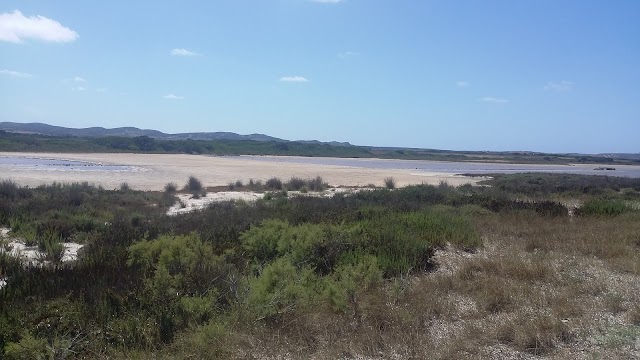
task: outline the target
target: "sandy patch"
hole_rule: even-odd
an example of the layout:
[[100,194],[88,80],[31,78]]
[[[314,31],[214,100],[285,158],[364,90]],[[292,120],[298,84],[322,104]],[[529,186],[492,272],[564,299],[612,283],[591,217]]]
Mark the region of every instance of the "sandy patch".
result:
[[[37,246],[26,246],[23,242],[16,240],[10,242],[6,245],[8,248],[8,253],[12,256],[22,259],[25,264],[32,265],[37,265],[44,262],[44,254],[39,250]],[[61,260],[63,263],[77,260],[79,251],[84,245],[68,242],[66,242],[61,244],[63,245],[65,250]],[[0,252],[4,252],[5,248],[1,248]]]
[[[252,202],[263,198],[266,193],[262,193],[249,191],[232,191],[226,192],[211,192],[203,197],[195,198],[190,194],[179,194],[175,195],[180,199],[167,211],[167,215],[172,216],[187,213],[205,208],[210,204],[219,202],[241,200],[241,201]],[[287,191],[288,197],[297,196],[326,197],[330,197],[338,193],[353,193],[364,190],[373,190],[368,188],[358,188],[354,189],[348,188],[331,188],[321,192],[311,192],[303,193],[299,191]]]
[[35,186],[57,182],[65,183],[86,181],[110,189],[118,188],[122,182],[127,182],[132,188],[142,190],[162,190],[166,183],[175,182],[182,186],[190,175],[196,176],[207,186],[221,186],[240,180],[246,183],[251,179],[264,181],[273,176],[286,180],[294,176],[305,178],[320,176],[332,186],[365,186],[369,184],[383,187],[383,178],[394,177],[398,186],[413,184],[437,184],[443,181],[455,186],[463,184],[479,182],[481,178],[469,178],[451,174],[432,172],[419,172],[414,169],[372,169],[332,165],[322,165],[272,161],[260,161],[239,157],[217,157],[198,155],[174,154],[116,154],[110,153],[80,154],[32,153],[12,153],[2,152],[0,156],[23,157],[76,160],[103,164],[133,166],[140,171],[50,171],[10,168],[0,169],[1,177],[10,179],[21,185]]
[[187,213],[204,208],[213,203],[236,200],[249,201],[247,202],[254,201],[263,197],[264,194],[252,192],[218,192],[214,193],[207,193],[206,196],[198,198],[193,198],[191,194],[180,194],[176,195],[180,200],[167,211],[167,215],[175,215]]

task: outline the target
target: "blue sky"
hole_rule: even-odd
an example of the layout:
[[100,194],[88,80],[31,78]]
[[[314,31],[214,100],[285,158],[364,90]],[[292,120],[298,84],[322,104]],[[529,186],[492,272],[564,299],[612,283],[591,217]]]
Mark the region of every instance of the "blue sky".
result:
[[640,152],[640,1],[540,0],[533,1],[481,0],[245,0],[168,2],[162,1],[8,1],[0,2],[0,121],[40,122],[69,127],[110,127],[133,126],[171,132],[216,131],[266,134],[291,140],[306,139],[345,141],[360,145],[397,146],[463,150],[527,150],[551,152]]

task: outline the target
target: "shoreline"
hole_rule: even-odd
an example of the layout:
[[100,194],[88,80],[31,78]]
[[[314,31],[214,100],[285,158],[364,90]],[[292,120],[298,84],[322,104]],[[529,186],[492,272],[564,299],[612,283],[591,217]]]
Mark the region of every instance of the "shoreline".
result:
[[48,153],[0,152],[0,156],[56,160],[76,161],[109,166],[133,166],[143,171],[94,171],[90,170],[78,171],[73,170],[57,171],[26,169],[11,169],[3,172],[1,179],[9,179],[23,186],[37,186],[55,182],[68,183],[85,181],[108,189],[117,188],[124,182],[134,189],[143,190],[161,191],[168,182],[175,182],[180,186],[192,175],[200,179],[205,186],[224,186],[237,180],[247,182],[251,179],[264,181],[269,178],[276,177],[286,180],[292,177],[313,178],[320,176],[332,186],[366,186],[370,184],[382,186],[384,178],[393,177],[398,186],[403,186],[422,183],[436,185],[443,182],[456,186],[467,184],[475,184],[484,179],[467,177],[449,173],[422,171],[416,172],[416,169],[373,169],[339,165],[311,164],[281,161],[263,161],[248,159],[242,156],[234,157],[221,157],[202,155],[172,154],[106,153]]

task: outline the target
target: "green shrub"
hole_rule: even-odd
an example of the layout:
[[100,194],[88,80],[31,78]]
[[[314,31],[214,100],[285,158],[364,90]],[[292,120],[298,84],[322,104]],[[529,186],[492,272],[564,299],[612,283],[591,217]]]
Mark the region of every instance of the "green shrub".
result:
[[10,180],[2,180],[0,183],[0,198],[3,198],[10,201],[14,201],[18,196],[19,189],[16,183]]
[[292,177],[286,184],[286,188],[289,190],[294,191],[298,191],[304,187],[306,183],[302,178],[296,177]]
[[283,185],[281,180],[277,178],[273,177],[269,179],[268,179],[265,184],[267,188],[274,190],[282,190]]
[[363,256],[375,256],[385,276],[389,277],[426,269],[432,266],[431,259],[435,247],[442,246],[448,243],[466,249],[475,248],[482,243],[470,222],[463,216],[441,211],[429,211],[406,213],[393,213],[379,207],[361,210],[361,215],[364,219],[356,223],[341,225],[317,224],[302,224],[294,227],[282,220],[268,220],[258,226],[254,226],[240,236],[244,251],[256,266],[261,267],[282,257],[288,258],[295,266],[305,265],[321,275],[332,273],[338,264],[357,264]]
[[146,296],[145,302],[153,308],[162,327],[161,334],[163,341],[171,340],[175,332],[190,325],[201,324],[209,320],[215,311],[218,301],[222,300],[219,294],[223,293],[230,297],[227,279],[232,268],[218,256],[214,255],[212,246],[202,241],[198,235],[175,236],[165,235],[151,241],[144,240],[129,246],[129,258],[127,264],[141,272],[143,277]]
[[466,217],[439,211],[428,211],[405,213],[388,213],[382,211],[360,222],[361,235],[356,245],[359,250],[377,257],[380,266],[386,277],[399,275],[430,268],[432,266],[431,259],[435,247],[440,247],[450,243],[455,246],[465,249],[475,248],[481,244],[480,238]]
[[26,360],[28,359],[41,360],[52,358],[52,354],[47,345],[46,340],[32,337],[34,336],[26,332],[18,342],[11,342],[6,345],[4,351],[4,358],[11,360]]
[[274,319],[294,312],[297,308],[309,306],[314,294],[310,291],[311,285],[315,280],[311,270],[307,268],[299,268],[295,266],[286,258],[280,258],[264,268],[258,277],[250,279],[250,291],[248,299],[248,304],[252,310],[259,319]]
[[323,177],[317,176],[316,178],[308,181],[307,184],[309,190],[314,191],[320,192],[325,190],[329,186],[328,183],[324,182],[322,178]]
[[579,215],[592,215],[615,216],[634,210],[628,206],[626,202],[621,200],[612,200],[594,199],[586,202],[584,205],[577,209],[576,213]]
[[41,250],[45,260],[49,261],[55,264],[61,263],[63,257],[65,252],[65,248],[63,244],[58,240],[52,237],[47,237],[45,238],[41,238],[38,244],[39,249]]
[[382,282],[382,271],[375,256],[365,255],[355,264],[349,264],[341,265],[335,272],[335,274],[328,279],[325,287],[324,294],[329,303],[335,310],[344,311],[351,309],[355,314],[357,311],[358,301],[357,296],[359,292],[365,291]]
[[164,187],[165,194],[166,193],[175,193],[177,190],[177,184],[173,182],[168,182]]
[[201,181],[194,176],[190,176],[188,179],[187,183],[185,185],[184,189],[187,191],[195,193],[200,192],[203,190],[203,185]]

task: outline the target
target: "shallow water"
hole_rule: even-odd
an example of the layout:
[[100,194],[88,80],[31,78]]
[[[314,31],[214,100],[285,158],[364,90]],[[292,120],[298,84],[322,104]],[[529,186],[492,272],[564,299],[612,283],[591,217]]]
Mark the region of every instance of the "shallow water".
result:
[[0,156],[0,169],[5,168],[17,170],[32,170],[55,171],[135,171],[139,169],[135,166],[119,165],[110,165],[72,160],[36,158],[30,157],[6,157]]
[[342,166],[375,169],[394,169],[413,170],[417,173],[424,172],[432,172],[458,174],[518,173],[535,172],[576,174],[587,175],[600,175],[626,177],[640,178],[640,166],[613,166],[617,170],[594,170],[602,165],[587,164],[565,165],[519,164],[486,163],[450,162],[415,160],[344,158],[294,157],[257,156],[240,156],[249,160],[276,162]]

